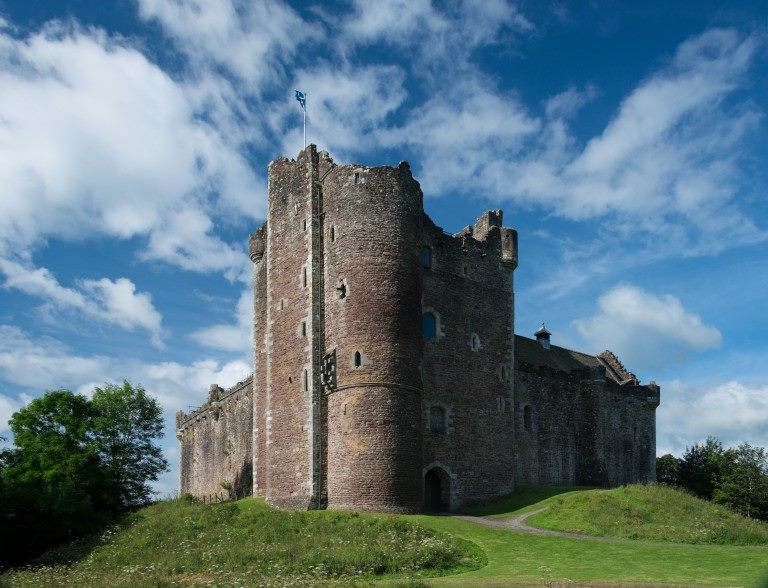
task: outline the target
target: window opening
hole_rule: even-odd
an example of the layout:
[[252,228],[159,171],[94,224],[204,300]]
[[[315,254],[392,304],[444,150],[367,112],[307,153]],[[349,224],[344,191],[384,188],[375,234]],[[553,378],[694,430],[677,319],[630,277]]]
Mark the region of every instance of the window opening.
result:
[[302,321],[301,326],[301,333],[302,337],[306,337],[306,322],[304,321]]
[[347,288],[346,284],[344,280],[340,280],[339,285],[336,289],[338,293],[338,298],[342,299],[346,298],[347,294]]
[[356,351],[354,355],[354,366],[357,367],[361,367],[362,363],[362,359],[360,351]]
[[473,333],[471,337],[470,346],[473,351],[478,351],[480,348],[480,340],[478,335]]
[[526,405],[524,408],[524,412],[523,417],[525,430],[529,432],[532,430],[532,410],[530,405]]
[[437,339],[437,321],[435,315],[431,312],[426,312],[422,314],[422,326],[423,336],[428,339],[433,340]]
[[432,265],[432,252],[430,247],[425,246],[422,248],[421,259],[423,268],[430,269]]
[[333,226],[331,226],[330,231],[330,238],[331,242],[334,242],[335,240],[335,227]]
[[429,410],[429,428],[431,432],[438,433],[443,433],[445,430],[445,411],[442,407],[436,406],[432,406]]
[[500,371],[501,379],[502,381],[506,381],[506,366],[502,365]]
[[302,281],[303,287],[307,287],[307,269],[308,268],[304,267],[302,269]]
[[354,175],[354,184],[358,184],[359,182],[359,177],[360,179],[359,173],[355,172]]
[[309,372],[305,369],[303,372],[303,388],[305,392],[309,390],[308,373]]
[[303,220],[303,229],[305,232],[307,228],[307,224],[306,220],[307,219]]

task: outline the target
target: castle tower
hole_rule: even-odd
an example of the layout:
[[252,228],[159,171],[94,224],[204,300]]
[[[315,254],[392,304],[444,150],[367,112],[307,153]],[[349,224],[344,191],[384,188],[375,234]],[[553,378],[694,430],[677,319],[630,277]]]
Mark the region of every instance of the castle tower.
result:
[[[254,494],[265,494],[270,505],[299,508],[349,508],[361,510],[415,511],[420,509],[421,383],[419,368],[421,357],[421,280],[419,257],[423,211],[421,192],[406,163],[396,167],[364,168],[336,165],[312,144],[296,160],[276,159],[269,167],[269,208],[266,232],[262,229],[251,238],[255,289]],[[333,372],[333,382],[323,380],[324,367]]]
[[326,278],[326,348],[336,352],[337,387],[328,397],[328,507],[409,512],[421,509],[421,378],[419,369],[422,355],[420,260],[423,214],[422,193],[406,162],[396,167],[368,168],[350,165],[336,166],[323,181]]

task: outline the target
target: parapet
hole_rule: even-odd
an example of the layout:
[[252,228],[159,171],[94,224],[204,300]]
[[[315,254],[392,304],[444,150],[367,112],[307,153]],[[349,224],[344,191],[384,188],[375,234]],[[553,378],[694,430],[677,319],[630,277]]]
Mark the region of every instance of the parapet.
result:
[[176,427],[178,436],[182,430],[192,422],[201,418],[212,408],[216,408],[222,403],[237,393],[247,389],[252,386],[253,375],[249,375],[247,378],[226,389],[221,388],[218,384],[212,384],[209,389],[209,395],[206,403],[187,414],[180,410],[176,412]]

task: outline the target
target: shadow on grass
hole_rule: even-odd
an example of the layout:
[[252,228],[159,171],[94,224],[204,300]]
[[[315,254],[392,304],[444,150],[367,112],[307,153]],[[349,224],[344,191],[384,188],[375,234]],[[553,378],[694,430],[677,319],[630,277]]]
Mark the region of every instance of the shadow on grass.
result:
[[594,487],[582,486],[543,485],[539,486],[519,486],[513,493],[506,495],[484,504],[467,507],[458,510],[457,513],[478,516],[510,515],[530,508],[542,501],[560,494],[594,489]]

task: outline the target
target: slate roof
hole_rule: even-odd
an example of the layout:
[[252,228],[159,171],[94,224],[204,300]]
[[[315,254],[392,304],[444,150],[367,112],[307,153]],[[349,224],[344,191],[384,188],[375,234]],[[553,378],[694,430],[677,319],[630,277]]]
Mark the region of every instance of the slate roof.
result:
[[594,356],[552,345],[546,350],[539,342],[519,335],[515,335],[515,354],[516,360],[529,364],[535,367],[547,367],[568,373],[575,370],[596,367],[602,365],[598,358]]

